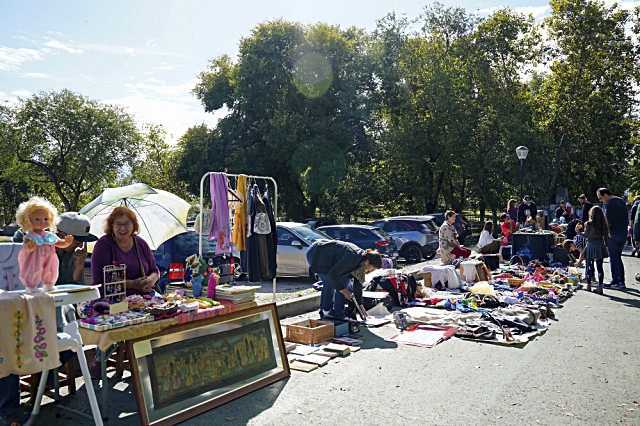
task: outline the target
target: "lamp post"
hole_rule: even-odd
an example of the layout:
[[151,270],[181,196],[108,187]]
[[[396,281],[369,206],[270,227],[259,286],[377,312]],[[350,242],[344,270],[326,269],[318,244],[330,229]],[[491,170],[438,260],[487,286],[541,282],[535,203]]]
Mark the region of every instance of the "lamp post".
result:
[[523,146],[518,146],[516,149],[516,154],[518,159],[520,163],[520,198],[524,197],[523,190],[523,180],[524,178],[523,173],[523,169],[524,161],[527,158],[529,150],[527,147]]

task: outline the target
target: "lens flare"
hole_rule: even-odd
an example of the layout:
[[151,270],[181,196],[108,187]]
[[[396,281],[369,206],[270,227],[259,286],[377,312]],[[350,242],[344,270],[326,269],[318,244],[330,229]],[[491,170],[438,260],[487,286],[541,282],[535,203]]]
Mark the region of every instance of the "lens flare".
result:
[[301,94],[308,98],[317,98],[325,94],[331,85],[333,78],[333,72],[331,64],[326,57],[316,52],[301,52],[293,68],[293,82],[295,86]]

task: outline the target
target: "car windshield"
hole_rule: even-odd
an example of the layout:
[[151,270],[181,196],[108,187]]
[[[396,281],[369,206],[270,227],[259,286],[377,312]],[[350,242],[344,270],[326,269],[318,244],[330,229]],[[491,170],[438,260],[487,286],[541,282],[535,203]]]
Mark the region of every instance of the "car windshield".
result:
[[391,236],[386,232],[380,228],[377,228],[372,231],[377,234],[378,234],[384,238],[382,239],[390,240],[391,238]]
[[331,237],[324,233],[320,231],[312,229],[307,226],[299,226],[294,228],[290,228],[300,237],[303,238],[306,242],[311,243],[321,239],[332,239]]
[[431,230],[432,231],[437,231],[438,229],[434,222],[430,220],[428,221],[422,222],[423,225],[427,227],[427,229]]

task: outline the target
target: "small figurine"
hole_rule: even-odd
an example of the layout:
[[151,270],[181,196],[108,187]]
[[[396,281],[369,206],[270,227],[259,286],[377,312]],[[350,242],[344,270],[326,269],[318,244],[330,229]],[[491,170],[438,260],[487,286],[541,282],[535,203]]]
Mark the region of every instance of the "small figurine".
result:
[[62,240],[51,230],[55,230],[55,222],[57,215],[57,209],[48,201],[39,197],[32,197],[27,201],[20,204],[16,214],[16,220],[24,233],[24,241],[22,249],[18,255],[19,270],[19,277],[28,292],[33,292],[41,283],[47,291],[54,287],[58,277],[59,269],[59,262],[54,248],[67,248],[73,243],[73,235],[68,235]]

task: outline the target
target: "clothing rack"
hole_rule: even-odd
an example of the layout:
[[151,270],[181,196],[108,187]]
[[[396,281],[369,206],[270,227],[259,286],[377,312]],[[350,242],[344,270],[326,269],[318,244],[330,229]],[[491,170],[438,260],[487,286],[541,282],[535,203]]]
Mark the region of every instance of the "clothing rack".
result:
[[[237,179],[241,174],[234,174],[218,171],[205,172],[200,181],[200,192],[199,213],[201,217],[201,227],[204,220],[204,184],[206,180],[211,174],[218,173],[224,173],[229,178],[231,177]],[[267,176],[245,175],[247,179],[255,181],[258,180],[273,184],[274,189],[273,202],[273,211],[275,220],[278,220],[277,210],[278,202],[278,186],[276,181],[274,178]],[[276,291],[277,281],[275,273],[272,281],[273,287],[273,302],[276,303]],[[198,253],[201,258],[202,255],[202,236],[198,234]],[[200,228],[200,233],[204,230]]]

